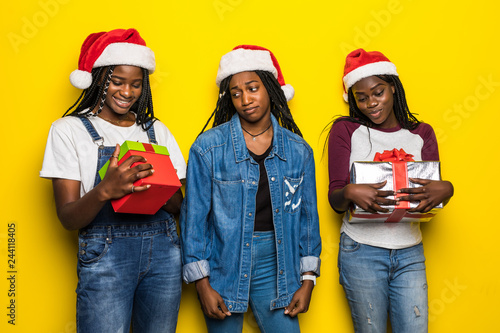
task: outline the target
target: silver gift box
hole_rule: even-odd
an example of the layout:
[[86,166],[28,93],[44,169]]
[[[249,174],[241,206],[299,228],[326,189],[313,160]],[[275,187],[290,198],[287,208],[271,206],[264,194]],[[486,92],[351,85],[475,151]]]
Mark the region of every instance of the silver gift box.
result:
[[[389,209],[389,213],[381,213],[375,214],[364,210],[356,205],[352,205],[348,213],[348,221],[352,223],[366,222],[428,222],[443,206],[442,202],[427,213],[413,213],[407,212],[407,209],[402,209],[392,205],[381,205],[381,207]],[[386,180],[387,182],[381,190],[394,190],[393,177],[393,162],[353,162],[350,174],[352,184],[368,184],[379,183]],[[407,164],[407,170],[408,178],[417,178],[435,180],[441,180],[440,171],[440,162],[434,161],[419,161],[417,162],[402,162]],[[408,188],[414,188],[422,186],[408,181]],[[409,207],[413,208],[418,206],[419,202],[409,202]],[[393,200],[394,196],[388,196],[388,198]],[[400,219],[396,221],[394,219]]]

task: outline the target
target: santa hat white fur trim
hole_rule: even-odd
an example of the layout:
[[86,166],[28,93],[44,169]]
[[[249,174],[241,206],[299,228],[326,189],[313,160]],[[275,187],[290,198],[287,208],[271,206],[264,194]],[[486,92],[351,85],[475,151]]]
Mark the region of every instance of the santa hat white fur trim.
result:
[[[155,56],[153,51],[146,46],[129,43],[114,43],[107,46],[95,62],[92,68],[114,65],[131,65],[147,69],[151,75],[155,69]],[[70,75],[70,83],[77,88],[84,89],[89,88],[92,82],[92,77],[90,72],[79,70],[75,70]]]
[[[232,75],[242,72],[259,70],[271,72],[276,79],[278,78],[278,72],[274,65],[269,51],[239,48],[223,55],[220,61],[216,79],[217,86],[220,87],[220,83],[226,78]],[[286,84],[281,87],[287,100],[290,101],[294,96],[294,89],[290,84]]]
[[357,82],[367,77],[375,75],[393,75],[398,76],[397,70],[395,65],[392,62],[382,61],[380,62],[370,63],[359,67],[346,74],[343,79],[344,85],[345,90],[343,96],[345,101],[348,102],[348,92],[349,88],[353,86]]
[[146,46],[129,43],[114,43],[107,46],[94,64],[93,68],[111,65],[131,65],[148,69],[149,73],[153,73],[155,69],[155,59],[154,52]]
[[277,78],[277,71],[274,66],[269,52],[264,50],[256,50],[239,48],[223,55],[220,61],[216,81],[217,86],[220,87],[220,83],[227,77],[241,72],[258,70],[269,71]]

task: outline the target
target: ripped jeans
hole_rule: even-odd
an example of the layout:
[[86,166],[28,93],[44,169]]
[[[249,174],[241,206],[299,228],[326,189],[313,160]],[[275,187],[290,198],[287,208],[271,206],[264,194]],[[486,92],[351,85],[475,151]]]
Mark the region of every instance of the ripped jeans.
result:
[[420,333],[428,332],[428,300],[424,253],[422,243],[405,249],[394,250],[364,245],[353,240],[343,232],[340,241],[338,265],[341,285],[343,286],[350,308],[355,332],[360,333],[372,332],[381,333],[386,333],[388,314],[390,319],[393,333],[411,332]]

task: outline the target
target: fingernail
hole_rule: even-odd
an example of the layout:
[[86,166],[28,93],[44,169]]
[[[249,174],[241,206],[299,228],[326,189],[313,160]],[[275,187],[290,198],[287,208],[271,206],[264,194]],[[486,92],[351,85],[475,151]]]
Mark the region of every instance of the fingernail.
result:
[[145,186],[147,187],[145,188],[149,188],[148,189],[152,186],[149,184]]
[[153,169],[151,169],[151,173],[154,173],[156,171]]

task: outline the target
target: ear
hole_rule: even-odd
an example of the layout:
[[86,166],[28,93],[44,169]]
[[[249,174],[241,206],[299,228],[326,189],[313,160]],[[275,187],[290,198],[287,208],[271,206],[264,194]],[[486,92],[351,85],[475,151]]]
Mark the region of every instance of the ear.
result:
[[391,83],[392,93],[395,94],[395,86],[396,85],[392,84]]

